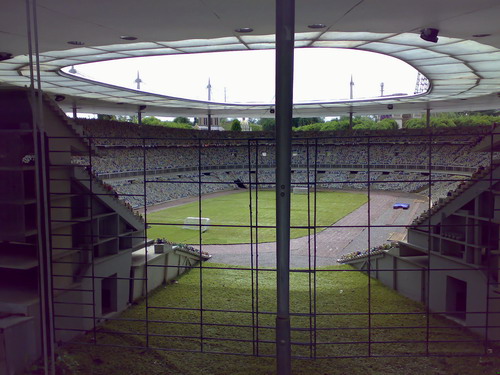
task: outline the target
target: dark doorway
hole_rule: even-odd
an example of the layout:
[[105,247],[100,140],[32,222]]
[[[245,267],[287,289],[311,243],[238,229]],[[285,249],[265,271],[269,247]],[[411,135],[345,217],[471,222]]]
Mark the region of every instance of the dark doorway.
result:
[[446,288],[447,296],[447,301],[446,310],[448,314],[458,319],[464,320],[466,319],[467,303],[467,282],[448,276],[447,279],[447,290]]

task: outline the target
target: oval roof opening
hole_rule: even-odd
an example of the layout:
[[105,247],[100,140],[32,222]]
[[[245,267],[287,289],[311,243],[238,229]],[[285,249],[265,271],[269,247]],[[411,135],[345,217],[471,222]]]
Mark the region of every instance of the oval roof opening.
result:
[[[236,104],[274,104],[275,80],[275,50],[253,50],[248,51],[219,52],[140,57],[104,61],[65,67],[63,72],[91,80],[135,90],[185,99]],[[396,58],[376,53],[350,49],[324,48],[300,48],[295,50],[294,103],[305,103],[377,98],[384,96],[401,96],[414,94],[418,71],[408,64]]]

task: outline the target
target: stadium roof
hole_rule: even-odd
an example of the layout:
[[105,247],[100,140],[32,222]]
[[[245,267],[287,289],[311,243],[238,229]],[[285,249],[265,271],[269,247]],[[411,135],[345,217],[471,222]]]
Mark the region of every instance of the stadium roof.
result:
[[[60,67],[90,62],[139,56],[226,51],[274,49],[275,5],[274,0],[173,0],[165,1],[109,0],[105,2],[96,0],[74,1],[37,0],[38,34],[42,88],[53,96],[61,95],[59,105],[68,112],[75,104],[80,112],[119,114],[134,114],[140,106],[146,106],[145,114],[161,116],[201,116],[210,111],[213,116],[234,117],[269,117],[269,104],[247,105],[195,101],[152,94],[89,81],[62,73]],[[413,66],[430,79],[429,91],[416,97],[386,97],[369,100],[302,103],[294,106],[294,117],[331,116],[353,112],[358,114],[419,112],[429,107],[432,111],[456,111],[498,108],[500,85],[500,2],[496,0],[335,0],[296,0],[296,48],[351,48],[381,53],[401,59]],[[29,86],[29,53],[25,1],[4,0],[0,14],[0,53],[12,54],[13,58],[0,61],[0,84]],[[438,43],[420,39],[420,29],[439,28]],[[237,30],[246,27],[253,28],[251,33],[242,33]],[[310,28],[323,23],[325,28]]]

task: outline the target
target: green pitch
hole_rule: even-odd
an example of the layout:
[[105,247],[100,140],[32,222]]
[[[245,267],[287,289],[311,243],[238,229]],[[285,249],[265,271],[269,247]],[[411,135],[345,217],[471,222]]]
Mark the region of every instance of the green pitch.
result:
[[[57,374],[86,375],[163,375],[168,374],[191,375],[207,374],[228,375],[264,375],[275,374],[276,362],[271,356],[275,353],[275,314],[267,313],[276,311],[276,273],[265,269],[252,272],[222,264],[204,263],[201,269],[195,268],[185,274],[175,283],[157,288],[146,300],[140,301],[114,319],[105,322],[95,330],[58,349]],[[314,274],[314,306],[309,287],[312,273],[306,272],[290,272],[290,301],[293,354],[307,358],[312,348],[319,359],[293,359],[293,375],[329,374],[372,375],[452,374],[481,375],[498,374],[500,359],[496,354],[484,356],[484,340],[470,332],[464,327],[437,314],[429,314],[424,305],[411,300],[384,286],[379,280],[369,279],[363,271],[355,271],[349,266],[320,267]],[[258,306],[252,292],[258,275]],[[247,354],[243,356],[211,354],[215,352]],[[41,374],[44,370],[36,367],[29,374],[34,375]],[[488,342],[496,353],[498,346]],[[258,350],[259,356],[251,356],[253,350]],[[199,353],[202,344],[205,354]]]
[[[246,192],[225,195],[201,201],[201,217],[210,218],[210,225],[224,225],[224,227],[211,227],[201,235],[204,244],[223,244],[250,243],[253,236],[253,242],[275,242],[275,191],[258,191],[258,202],[254,191],[252,195],[252,216],[250,216],[250,194]],[[304,227],[316,225],[321,227],[330,226],[368,201],[365,193],[354,193],[323,191],[316,194],[316,205],[314,201],[314,194],[307,195],[291,194],[291,238],[296,238],[308,235],[309,231]],[[198,201],[180,206],[173,207],[160,211],[147,214],[147,222],[151,227],[147,233],[148,238],[165,238],[175,243],[185,243],[194,244],[199,243],[200,238],[198,230],[182,229],[185,217],[200,217],[200,211]],[[249,229],[250,224],[259,226],[258,231]],[[316,228],[317,233],[325,228]]]

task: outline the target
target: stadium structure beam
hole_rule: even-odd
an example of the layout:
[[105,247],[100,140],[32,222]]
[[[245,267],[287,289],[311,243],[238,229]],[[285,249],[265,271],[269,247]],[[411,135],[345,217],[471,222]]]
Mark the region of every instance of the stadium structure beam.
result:
[[293,106],[294,41],[295,27],[295,0],[276,0],[276,60],[275,64],[276,74],[276,112],[275,116],[276,122],[276,228],[277,302],[276,333],[276,363],[278,375],[291,375],[291,345],[289,300],[290,290],[289,280],[290,266],[290,197],[291,175],[291,129]]
[[35,179],[37,238],[38,281],[39,297],[39,311],[41,342],[43,359],[43,370],[45,375],[55,375],[55,336],[52,285],[52,266],[49,209],[48,203],[49,189],[49,179],[48,172],[49,160],[45,127],[42,111],[43,107],[42,100],[43,92],[41,84],[39,42],[39,36],[36,0],[25,0],[28,50],[29,54],[30,86],[32,113],[32,123],[35,169]]

